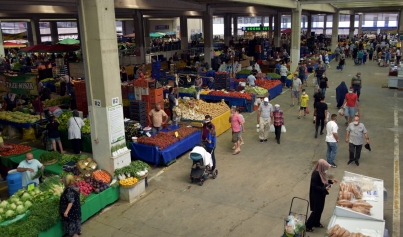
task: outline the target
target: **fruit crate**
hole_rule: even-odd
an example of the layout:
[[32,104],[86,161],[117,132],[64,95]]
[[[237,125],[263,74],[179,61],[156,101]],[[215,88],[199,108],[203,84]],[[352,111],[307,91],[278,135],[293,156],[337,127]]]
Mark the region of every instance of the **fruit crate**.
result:
[[135,87],[147,88],[148,86],[148,81],[143,79],[137,79],[133,81],[134,88]]
[[127,98],[130,100],[135,100],[135,94],[133,93],[128,93],[127,96],[123,96],[123,95],[122,93],[122,97]]
[[148,81],[148,88],[153,89],[157,89],[162,87],[161,85],[157,80],[153,79],[154,80]]

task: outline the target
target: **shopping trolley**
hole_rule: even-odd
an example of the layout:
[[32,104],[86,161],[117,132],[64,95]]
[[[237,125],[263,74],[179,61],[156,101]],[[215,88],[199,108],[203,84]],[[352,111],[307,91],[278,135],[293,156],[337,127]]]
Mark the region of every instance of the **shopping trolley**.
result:
[[[306,224],[309,206],[309,201],[305,199],[297,197],[293,197],[291,203],[288,216],[287,217],[285,220],[284,229],[284,234],[281,236],[284,237],[306,237]],[[303,222],[304,226],[303,231],[302,229],[299,233],[291,234],[289,233],[293,231],[288,229],[286,228],[290,228],[289,223],[289,217],[292,216],[298,221]],[[293,204],[295,199],[297,199],[304,202],[305,203],[306,201],[306,212],[301,214],[302,213],[298,213],[291,208],[293,208]]]

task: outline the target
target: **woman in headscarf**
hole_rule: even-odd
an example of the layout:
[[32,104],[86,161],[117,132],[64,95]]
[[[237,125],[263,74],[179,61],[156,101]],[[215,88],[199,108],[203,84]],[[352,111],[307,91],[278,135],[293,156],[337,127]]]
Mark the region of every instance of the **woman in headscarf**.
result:
[[81,214],[80,195],[78,187],[74,186],[75,182],[73,175],[65,175],[62,179],[65,189],[61,196],[60,200],[59,209],[59,214],[61,215],[62,223],[62,230],[70,236],[77,237],[81,234]]
[[342,107],[344,102],[345,96],[348,92],[348,89],[344,81],[342,81],[340,85],[336,88],[336,98],[337,106],[338,108]]
[[339,182],[336,180],[329,180],[327,174],[327,173],[331,166],[326,160],[320,159],[316,164],[312,170],[310,188],[309,197],[311,213],[306,223],[306,232],[313,232],[313,227],[323,228],[323,226],[320,222],[321,216],[324,208],[326,195],[330,193],[327,191],[331,188],[331,184]]
[[79,115],[78,111],[74,110],[73,112],[73,116],[70,118],[69,119],[67,123],[68,129],[68,139],[71,140],[72,144],[73,150],[75,154],[79,154],[80,153],[81,145],[81,127],[84,126],[84,122],[79,116]]

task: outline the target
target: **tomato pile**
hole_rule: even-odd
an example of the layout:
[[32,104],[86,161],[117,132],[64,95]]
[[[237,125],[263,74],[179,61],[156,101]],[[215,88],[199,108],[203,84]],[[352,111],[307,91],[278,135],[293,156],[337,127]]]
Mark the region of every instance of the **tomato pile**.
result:
[[282,83],[281,82],[280,80],[256,80],[256,84],[260,87],[267,89],[267,90],[272,88]]
[[4,149],[0,148],[0,154],[1,156],[5,156],[18,155],[27,152],[31,150],[31,147],[29,146],[14,144],[8,144],[4,143],[4,144],[10,146],[10,145],[14,148],[10,149]]
[[250,93],[244,92],[246,93],[234,92],[229,92],[227,93],[223,91],[211,91],[213,92],[209,92],[209,95],[225,97],[243,98],[247,100],[251,100],[252,98],[252,94]]
[[[161,150],[162,150],[173,144],[197,131],[197,129],[195,128],[181,127],[177,130],[176,130],[168,132],[160,132],[156,135],[152,137],[141,137],[137,139],[137,142],[141,144],[152,146],[157,146]],[[175,136],[175,132],[178,132],[178,137]]]
[[246,82],[247,79],[245,78],[237,78],[233,80],[236,82]]

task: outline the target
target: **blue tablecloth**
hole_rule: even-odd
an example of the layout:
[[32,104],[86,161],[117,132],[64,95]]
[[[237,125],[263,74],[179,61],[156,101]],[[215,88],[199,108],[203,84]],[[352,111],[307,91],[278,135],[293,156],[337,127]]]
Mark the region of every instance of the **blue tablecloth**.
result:
[[269,99],[271,100],[275,98],[277,96],[282,93],[282,84],[280,84],[268,90],[269,95]]
[[29,123],[16,123],[4,120],[0,120],[0,124],[6,125],[10,125],[18,128],[25,128],[27,129],[31,127],[31,124]]
[[165,164],[169,163],[172,160],[178,157],[200,143],[201,141],[201,132],[197,131],[184,139],[168,147],[163,150],[159,150],[156,146],[150,146],[137,143],[130,143],[131,149],[131,153],[132,159],[139,159],[146,162],[153,163],[154,165]]

